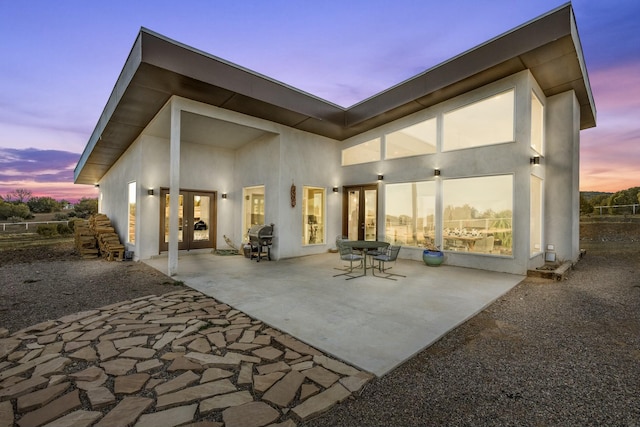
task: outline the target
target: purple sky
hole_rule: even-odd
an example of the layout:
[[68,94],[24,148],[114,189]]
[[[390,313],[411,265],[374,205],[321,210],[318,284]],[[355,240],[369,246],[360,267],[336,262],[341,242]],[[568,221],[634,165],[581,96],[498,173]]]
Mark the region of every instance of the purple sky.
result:
[[[418,0],[372,1],[326,0],[309,2],[288,0],[215,2],[211,1],[48,1],[4,1],[0,18],[0,196],[18,188],[28,188],[36,194],[70,199],[97,194],[93,187],[72,185],[73,169],[101,113],[141,26],[346,107],[415,75],[485,41],[561,5],[564,1],[540,0],[466,0],[442,2]],[[581,190],[615,191],[640,185],[640,37],[640,0],[578,0],[573,2],[578,28],[598,112],[598,127],[581,132]]]

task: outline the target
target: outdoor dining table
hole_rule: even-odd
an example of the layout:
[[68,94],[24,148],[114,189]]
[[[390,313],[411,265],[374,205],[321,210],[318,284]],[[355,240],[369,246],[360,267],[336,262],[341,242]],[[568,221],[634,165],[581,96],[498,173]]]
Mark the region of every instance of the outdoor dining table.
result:
[[380,248],[386,248],[390,245],[388,242],[378,241],[354,240],[344,240],[342,244],[353,249],[362,251],[364,254],[363,259],[363,275],[366,275],[367,265],[367,254],[369,251],[376,250]]

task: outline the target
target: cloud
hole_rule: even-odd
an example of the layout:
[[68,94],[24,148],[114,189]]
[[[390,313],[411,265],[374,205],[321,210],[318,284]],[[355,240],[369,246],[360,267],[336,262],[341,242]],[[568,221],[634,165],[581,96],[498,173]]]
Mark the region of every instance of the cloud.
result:
[[36,196],[46,196],[58,199],[76,200],[82,197],[96,197],[95,188],[88,186],[73,185],[73,171],[81,154],[59,150],[44,150],[33,148],[22,149],[10,148],[0,148],[0,194],[6,194],[18,188],[23,188],[31,191]]

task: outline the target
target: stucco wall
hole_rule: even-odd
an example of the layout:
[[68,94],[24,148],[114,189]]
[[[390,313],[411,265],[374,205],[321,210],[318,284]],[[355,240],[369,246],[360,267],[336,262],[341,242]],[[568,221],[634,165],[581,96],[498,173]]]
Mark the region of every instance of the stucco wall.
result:
[[570,91],[548,98],[547,102],[549,107],[547,117],[547,148],[543,161],[546,172],[546,181],[545,212],[546,222],[545,239],[547,244],[554,245],[557,259],[571,261],[577,261],[579,254],[579,130],[580,108],[574,93]]

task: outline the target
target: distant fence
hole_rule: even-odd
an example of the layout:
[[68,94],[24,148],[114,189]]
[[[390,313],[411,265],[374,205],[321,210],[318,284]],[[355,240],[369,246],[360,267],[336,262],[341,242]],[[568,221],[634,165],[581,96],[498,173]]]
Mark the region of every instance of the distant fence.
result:
[[8,227],[10,232],[12,230],[21,230],[23,229],[28,231],[30,226],[36,226],[42,224],[52,224],[65,223],[67,226],[71,220],[60,220],[58,221],[53,221],[31,222],[20,222],[14,223],[12,222],[2,223],[2,232],[6,232]]
[[627,205],[623,205],[601,206],[594,206],[594,212],[599,212],[599,215],[608,214],[630,214],[634,215],[640,212],[640,204],[631,204]]

